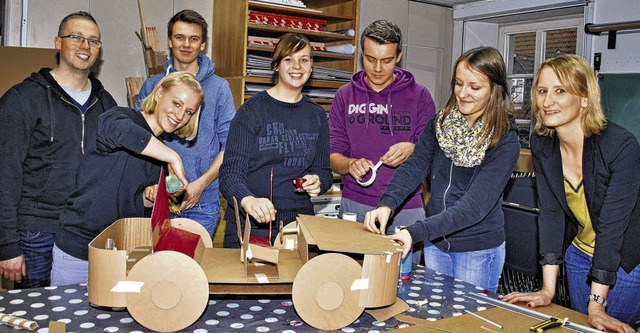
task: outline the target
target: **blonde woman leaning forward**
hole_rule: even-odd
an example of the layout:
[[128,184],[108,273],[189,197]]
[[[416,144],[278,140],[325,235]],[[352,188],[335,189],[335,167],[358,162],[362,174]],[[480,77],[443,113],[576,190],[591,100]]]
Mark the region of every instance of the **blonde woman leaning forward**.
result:
[[163,78],[142,104],[143,112],[123,107],[112,107],[98,118],[96,152],[83,156],[78,169],[78,189],[71,196],[66,207],[59,216],[60,229],[56,235],[51,280],[53,285],[64,285],[86,282],[88,267],[88,243],[117,219],[128,217],[144,216],[144,206],[152,206],[144,196],[145,187],[157,183],[161,166],[167,165],[170,172],[175,174],[182,183],[181,191],[188,184],[180,156],[157,138],[160,134],[173,132],[187,140],[193,140],[197,135],[199,110],[204,96],[200,85],[193,74],[182,72],[175,72]]
[[543,267],[543,289],[534,293],[511,293],[502,299],[511,303],[524,300],[530,308],[549,304],[554,297],[559,265],[564,261],[566,265],[571,302],[574,309],[589,315],[589,323],[597,329],[631,333],[635,331],[628,325],[634,325],[640,314],[640,208],[639,200],[640,176],[637,169],[640,164],[640,147],[636,138],[629,132],[616,124],[606,121],[600,103],[600,93],[593,71],[585,60],[576,55],[565,55],[543,62],[535,75],[531,91],[533,111],[536,118],[535,133],[530,139],[537,181],[540,213],[539,223],[541,260]]

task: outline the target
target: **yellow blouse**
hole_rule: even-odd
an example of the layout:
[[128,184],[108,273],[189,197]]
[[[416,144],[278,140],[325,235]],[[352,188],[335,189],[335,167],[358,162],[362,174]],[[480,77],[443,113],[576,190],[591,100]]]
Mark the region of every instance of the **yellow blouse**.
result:
[[595,232],[590,217],[583,185],[582,178],[577,186],[575,186],[566,178],[564,178],[564,186],[566,198],[569,207],[579,223],[578,233],[572,243],[575,246],[580,250],[589,256],[593,256],[595,244]]

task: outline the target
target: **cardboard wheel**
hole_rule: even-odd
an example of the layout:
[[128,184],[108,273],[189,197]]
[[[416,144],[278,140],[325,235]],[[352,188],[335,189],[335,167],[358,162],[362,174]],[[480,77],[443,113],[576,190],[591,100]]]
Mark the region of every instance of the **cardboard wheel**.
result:
[[127,278],[130,281],[140,281],[144,283],[139,293],[127,293],[127,307],[130,314],[138,323],[153,331],[168,332],[177,331],[185,328],[194,323],[204,311],[208,303],[209,291],[208,281],[204,272],[197,262],[188,256],[174,251],[160,251],[147,256],[134,265]]
[[345,255],[337,253],[328,253],[312,258],[298,272],[292,286],[292,298],[296,311],[303,321],[316,328],[324,330],[334,330],[342,328],[356,320],[364,312],[364,307],[359,306],[360,290],[351,291],[351,286],[354,281],[361,278],[362,268],[355,260]]

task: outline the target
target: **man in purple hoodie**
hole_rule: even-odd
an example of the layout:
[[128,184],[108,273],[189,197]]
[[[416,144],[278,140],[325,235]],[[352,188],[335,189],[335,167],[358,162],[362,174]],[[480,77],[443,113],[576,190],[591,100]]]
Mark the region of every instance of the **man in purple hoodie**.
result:
[[[435,105],[431,95],[427,88],[416,82],[412,74],[396,66],[402,56],[402,35],[398,25],[386,20],[379,20],[370,24],[362,33],[361,42],[364,69],[353,75],[351,82],[340,88],[335,97],[330,113],[330,160],[333,171],[343,176],[343,185],[340,215],[345,212],[357,213],[357,221],[364,222],[364,215],[369,211],[376,208],[382,195],[387,188],[396,170],[411,154],[427,122],[435,113]],[[393,233],[396,226],[406,226],[425,218],[424,208],[420,188],[405,201],[388,225],[387,234]],[[360,185],[371,177],[371,170],[378,161],[383,162],[378,169],[375,181],[369,186]]]

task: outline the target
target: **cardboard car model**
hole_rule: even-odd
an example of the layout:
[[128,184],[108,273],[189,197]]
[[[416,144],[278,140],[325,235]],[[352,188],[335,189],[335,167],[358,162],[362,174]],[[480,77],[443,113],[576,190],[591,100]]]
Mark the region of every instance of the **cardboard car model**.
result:
[[88,299],[93,306],[126,307],[133,318],[142,325],[155,331],[168,332],[183,329],[195,322],[203,313],[208,303],[209,294],[291,294],[294,306],[301,319],[311,326],[325,330],[339,329],[351,323],[361,315],[365,308],[380,308],[394,304],[396,300],[401,249],[399,245],[387,238],[366,231],[361,223],[313,216],[300,215],[297,220],[282,229],[273,248],[250,244],[250,224],[246,221],[240,249],[214,248],[206,230],[196,222],[188,219],[170,219],[164,173],[161,173],[152,218],[125,218],[117,220],[89,244],[89,256]]

